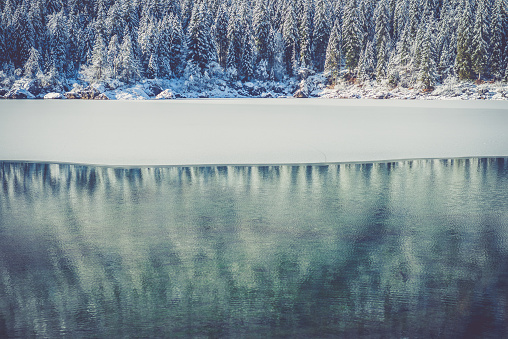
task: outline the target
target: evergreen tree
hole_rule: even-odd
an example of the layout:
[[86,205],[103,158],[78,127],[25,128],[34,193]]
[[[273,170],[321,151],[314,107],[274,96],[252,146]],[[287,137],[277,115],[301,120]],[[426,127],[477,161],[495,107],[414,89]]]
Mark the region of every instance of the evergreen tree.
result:
[[431,27],[429,24],[422,43],[422,56],[420,64],[420,69],[418,75],[418,80],[421,84],[424,89],[431,89],[435,86],[436,72],[435,62],[433,58],[433,49]]
[[329,38],[330,30],[327,20],[326,15],[326,11],[325,4],[324,0],[317,0],[315,16],[314,17],[314,32],[313,39],[314,51],[314,55],[315,65],[318,71],[322,71],[324,66],[327,46]]
[[342,60],[342,55],[341,28],[340,23],[338,18],[337,18],[332,28],[326,52],[326,59],[324,67],[324,71],[329,71],[336,72],[340,71]]
[[120,56],[120,47],[117,35],[113,35],[108,45],[107,54],[107,61],[110,68],[110,73],[113,78],[117,78],[119,74],[119,70],[121,61]]
[[351,74],[357,66],[361,50],[361,33],[358,24],[358,14],[356,0],[346,0],[346,6],[344,13],[342,33],[343,39],[343,47],[345,58],[345,63]]
[[68,31],[67,19],[64,13],[63,8],[60,12],[56,13],[50,15],[47,25],[50,38],[50,49],[51,53],[50,58],[51,58],[50,63],[51,66],[48,68],[54,67],[57,74],[64,75],[64,67],[67,62],[67,53]]
[[213,46],[211,38],[210,26],[208,25],[207,10],[205,3],[203,1],[200,5],[198,2],[193,10],[191,19],[188,28],[188,52],[187,59],[197,65],[202,72],[205,70],[210,62],[216,60],[213,56]]
[[88,77],[91,82],[98,82],[106,80],[109,76],[109,71],[107,57],[107,52],[105,44],[102,35],[98,34],[96,39],[92,54],[92,58],[90,61],[91,64],[88,70]]
[[458,28],[457,47],[457,54],[455,62],[455,68],[460,79],[470,79],[472,76],[472,50],[471,52],[472,34],[471,30],[472,24],[472,14],[469,0],[463,0],[461,8],[461,15]]
[[472,48],[472,56],[471,56],[473,67],[474,72],[478,74],[478,80],[480,80],[482,74],[485,74],[487,66],[488,55],[487,46],[488,33],[487,12],[484,1],[479,1],[477,7],[476,11],[475,22],[473,31]]
[[132,40],[129,32],[127,27],[124,32],[124,35],[120,50],[120,58],[121,60],[119,70],[120,75],[119,79],[127,83],[131,83],[137,81],[140,77],[140,69],[139,62],[134,53],[132,44]]
[[222,68],[226,68],[227,57],[228,45],[228,18],[226,5],[224,2],[219,8],[215,19],[214,30],[215,38],[217,49],[218,61]]
[[299,39],[298,34],[297,22],[293,4],[294,3],[290,2],[286,6],[286,13],[285,18],[283,23],[282,34],[285,45],[284,59],[286,65],[287,73],[294,76],[294,67],[297,60],[299,59],[298,54],[298,48],[297,44]]
[[41,74],[40,63],[40,56],[38,51],[33,46],[30,51],[30,54],[28,59],[24,66],[24,76],[31,79],[40,74]]
[[250,33],[246,38],[245,46],[243,51],[242,58],[242,72],[245,77],[246,81],[252,78],[254,72],[253,68],[254,56],[254,44],[252,40]]
[[376,53],[377,58],[376,71],[376,76],[378,80],[384,78],[387,74],[388,55],[389,41],[389,37],[388,8],[386,0],[380,0],[376,8],[375,13],[375,20],[376,24],[375,31]]
[[312,38],[311,11],[310,4],[309,0],[303,0],[302,12],[301,19],[299,28],[300,48],[300,61],[303,67],[311,67],[312,63]]
[[267,8],[266,4],[266,0],[257,0],[255,3],[253,21],[253,30],[254,40],[255,46],[258,52],[258,56],[259,60],[268,60],[268,43],[270,28],[270,22]]
[[491,38],[490,45],[492,49],[491,57],[490,62],[491,73],[494,78],[498,80],[502,79],[505,70],[504,63],[505,57],[504,52],[505,48],[504,44],[505,44],[506,33],[507,27],[504,25],[505,21],[503,16],[504,10],[504,0],[495,0],[493,12],[492,17],[491,34]]

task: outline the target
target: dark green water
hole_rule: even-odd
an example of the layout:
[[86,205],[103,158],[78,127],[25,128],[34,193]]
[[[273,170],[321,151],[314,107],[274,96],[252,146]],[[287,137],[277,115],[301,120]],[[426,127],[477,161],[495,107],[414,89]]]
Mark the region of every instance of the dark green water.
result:
[[205,337],[250,338],[267,337],[462,338],[506,338],[508,331],[508,159],[462,159],[458,160],[422,160],[391,163],[308,166],[165,168],[122,169],[88,166],[0,163],[0,337],[88,337]]

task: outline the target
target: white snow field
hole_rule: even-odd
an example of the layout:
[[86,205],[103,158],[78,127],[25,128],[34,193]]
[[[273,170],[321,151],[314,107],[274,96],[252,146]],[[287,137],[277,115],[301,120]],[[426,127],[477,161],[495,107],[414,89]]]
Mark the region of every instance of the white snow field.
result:
[[13,161],[59,162],[120,166],[272,164],[354,162],[364,162],[403,159],[508,156],[508,103],[499,101],[394,101],[364,100],[298,99],[204,99],[198,100],[144,101],[89,101],[79,100],[47,101],[24,100],[0,101],[0,160]]

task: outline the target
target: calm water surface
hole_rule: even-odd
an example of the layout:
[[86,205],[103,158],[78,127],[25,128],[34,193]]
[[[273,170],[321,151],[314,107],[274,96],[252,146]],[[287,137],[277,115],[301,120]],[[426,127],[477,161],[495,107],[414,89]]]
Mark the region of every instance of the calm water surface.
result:
[[423,160],[388,163],[311,166],[230,167],[180,167],[130,169],[52,164],[0,163],[0,337],[16,338],[35,337],[234,337],[361,337],[368,338],[459,337],[506,338],[508,331],[508,159]]

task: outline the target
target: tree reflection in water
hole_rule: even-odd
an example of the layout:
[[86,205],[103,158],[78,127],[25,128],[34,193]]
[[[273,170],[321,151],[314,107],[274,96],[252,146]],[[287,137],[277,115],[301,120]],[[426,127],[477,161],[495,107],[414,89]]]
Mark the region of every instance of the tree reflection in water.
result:
[[109,337],[497,337],[508,334],[508,159],[474,159],[420,160],[386,163],[317,166],[209,167],[182,167],[129,169],[55,164],[0,163],[0,337]]

